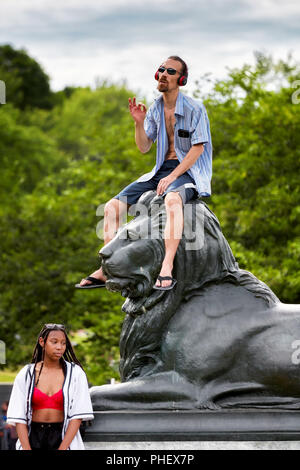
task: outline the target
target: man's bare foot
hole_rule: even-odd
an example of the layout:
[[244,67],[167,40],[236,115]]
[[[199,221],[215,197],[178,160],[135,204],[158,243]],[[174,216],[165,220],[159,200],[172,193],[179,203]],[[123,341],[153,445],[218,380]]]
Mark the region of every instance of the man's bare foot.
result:
[[[172,274],[173,266],[168,264],[165,264],[163,263],[159,276],[164,277],[168,277],[172,278]],[[158,287],[168,287],[172,284],[172,280],[163,280],[161,281],[157,279],[155,286]]]
[[[90,275],[90,276],[103,281],[106,281],[106,277],[104,275],[101,266],[100,269],[97,270]],[[86,279],[82,279],[80,283],[80,286],[88,285],[92,283],[91,281]]]

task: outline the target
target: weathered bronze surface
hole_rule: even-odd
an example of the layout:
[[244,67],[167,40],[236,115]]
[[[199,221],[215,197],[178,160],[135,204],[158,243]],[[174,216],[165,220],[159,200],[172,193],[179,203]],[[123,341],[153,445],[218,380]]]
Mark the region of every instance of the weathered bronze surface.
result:
[[[228,243],[222,233],[218,220],[203,201],[197,200],[192,202],[193,214],[185,208],[189,215],[185,220],[185,232],[177,251],[173,273],[178,282],[173,290],[164,292],[151,289],[159,272],[164,255],[163,233],[165,218],[163,201],[150,192],[143,195],[139,202],[147,206],[149,212],[138,216],[121,228],[115,238],[101,250],[102,266],[108,277],[107,288],[121,293],[127,298],[122,308],[126,314],[120,338],[120,371],[122,383],[91,388],[94,410],[216,409],[239,408],[300,409],[300,368],[297,353],[300,343],[300,305],[282,304],[269,287],[249,272],[239,269]],[[201,243],[191,243],[191,226],[198,220],[196,233]],[[150,223],[158,238],[146,237]]]

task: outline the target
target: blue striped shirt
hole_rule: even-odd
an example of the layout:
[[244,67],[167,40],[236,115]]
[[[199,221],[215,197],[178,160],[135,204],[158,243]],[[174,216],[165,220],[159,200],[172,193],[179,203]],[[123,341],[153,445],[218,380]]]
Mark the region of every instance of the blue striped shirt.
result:
[[[174,129],[174,146],[177,158],[181,162],[193,145],[200,143],[204,143],[204,151],[188,171],[194,180],[200,196],[209,196],[211,192],[212,162],[212,146],[209,121],[204,105],[185,95],[179,92],[176,102],[175,115],[176,121]],[[144,128],[147,135],[153,142],[157,142],[156,164],[152,171],[142,176],[138,181],[146,181],[152,178],[163,164],[168,150],[168,138],[165,124],[163,96],[160,96],[151,106],[147,112],[144,124]],[[181,136],[183,129],[187,137]],[[179,129],[181,131],[178,135]]]

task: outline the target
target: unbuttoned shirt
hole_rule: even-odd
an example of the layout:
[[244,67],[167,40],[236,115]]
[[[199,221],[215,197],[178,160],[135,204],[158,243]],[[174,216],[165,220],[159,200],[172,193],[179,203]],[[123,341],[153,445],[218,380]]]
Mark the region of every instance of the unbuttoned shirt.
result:
[[[177,97],[175,110],[174,143],[175,152],[180,163],[193,145],[202,143],[204,146],[204,151],[188,171],[194,180],[200,196],[209,196],[211,192],[212,162],[212,145],[209,121],[205,107],[203,104],[179,92]],[[147,181],[153,177],[165,161],[165,157],[168,150],[168,139],[165,122],[163,97],[161,95],[151,106],[148,110],[144,122],[144,128],[147,135],[153,142],[157,142],[156,164],[150,173],[145,174],[136,181]]]

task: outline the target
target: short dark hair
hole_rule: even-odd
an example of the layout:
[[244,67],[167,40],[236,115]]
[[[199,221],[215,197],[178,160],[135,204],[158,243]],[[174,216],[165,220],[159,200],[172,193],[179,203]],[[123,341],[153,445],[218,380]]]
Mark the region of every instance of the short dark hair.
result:
[[183,59],[178,56],[174,55],[170,56],[167,58],[170,59],[180,62],[182,66],[182,69],[181,74],[187,77],[188,77],[188,67],[186,63]]

